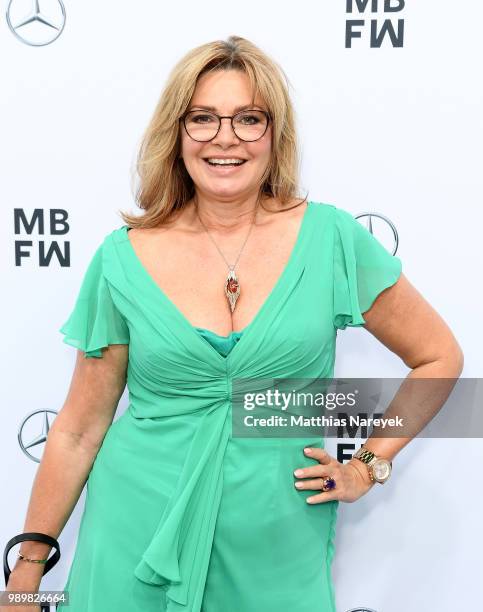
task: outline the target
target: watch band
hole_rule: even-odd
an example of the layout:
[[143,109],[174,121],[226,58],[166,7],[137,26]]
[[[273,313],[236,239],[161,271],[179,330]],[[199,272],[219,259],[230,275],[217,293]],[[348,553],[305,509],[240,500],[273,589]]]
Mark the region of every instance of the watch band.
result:
[[359,450],[353,455],[354,458],[358,458],[359,459],[366,464],[368,464],[376,457],[375,453],[369,450],[363,446],[361,446]]

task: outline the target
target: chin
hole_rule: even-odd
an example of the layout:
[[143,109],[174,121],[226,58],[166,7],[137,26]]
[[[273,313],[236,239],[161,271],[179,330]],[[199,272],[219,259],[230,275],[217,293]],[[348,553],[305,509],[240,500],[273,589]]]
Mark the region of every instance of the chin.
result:
[[216,184],[212,182],[208,183],[199,182],[198,185],[205,193],[214,197],[237,197],[245,193],[251,193],[254,189],[247,184],[234,183],[228,184],[228,181],[224,184],[220,182]]
[[245,193],[245,190],[237,188],[221,188],[219,189],[213,188],[206,190],[209,195],[210,193],[213,197],[220,198],[238,197]]

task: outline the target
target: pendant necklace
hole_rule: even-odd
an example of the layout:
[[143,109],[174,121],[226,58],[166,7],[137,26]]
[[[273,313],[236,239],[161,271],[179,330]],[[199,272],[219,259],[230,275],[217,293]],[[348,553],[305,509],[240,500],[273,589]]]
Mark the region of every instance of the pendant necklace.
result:
[[194,199],[196,213],[200,222],[227,265],[229,271],[226,279],[224,283],[224,291],[229,303],[232,314],[234,312],[236,304],[240,294],[241,288],[240,283],[236,275],[235,268],[247,241],[254,224],[259,202],[258,198],[254,214],[253,219],[246,237],[234,264],[229,263],[204,224],[201,219],[198,212],[198,205],[196,195]]

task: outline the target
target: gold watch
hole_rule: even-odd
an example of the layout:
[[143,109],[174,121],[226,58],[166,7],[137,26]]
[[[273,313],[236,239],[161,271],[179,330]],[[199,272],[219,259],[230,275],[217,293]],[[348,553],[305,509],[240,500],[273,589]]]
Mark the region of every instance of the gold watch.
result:
[[391,474],[392,468],[392,463],[386,459],[377,456],[363,445],[354,453],[353,457],[358,459],[366,465],[372,482],[376,482],[383,484],[387,481]]

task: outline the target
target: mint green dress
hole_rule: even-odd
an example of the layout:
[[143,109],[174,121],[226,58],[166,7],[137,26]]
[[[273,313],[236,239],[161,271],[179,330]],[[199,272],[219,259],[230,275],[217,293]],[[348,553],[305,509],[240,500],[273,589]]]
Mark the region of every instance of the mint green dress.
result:
[[304,500],[315,492],[296,490],[293,470],[317,463],[303,454],[304,445],[324,447],[322,438],[242,438],[231,435],[231,383],[234,377],[333,378],[337,330],[365,324],[363,315],[382,291],[396,282],[401,272],[401,260],[390,254],[351,214],[330,204],[308,202],[295,245],[282,274],[253,320],[244,330],[222,337],[191,324],[146,271],[130,243],[127,225],[108,233],[90,260],[71,315],[60,329],[65,342],[84,351],[87,358],[102,358],[102,349],[111,344],[129,344],[127,383],[130,401],[125,412],[110,425],[88,478],[85,503],[73,560],[64,589],[69,592],[70,604],[57,609],[72,612],[250,612],[335,612],[335,597],[331,574],[338,501],[310,505]]

